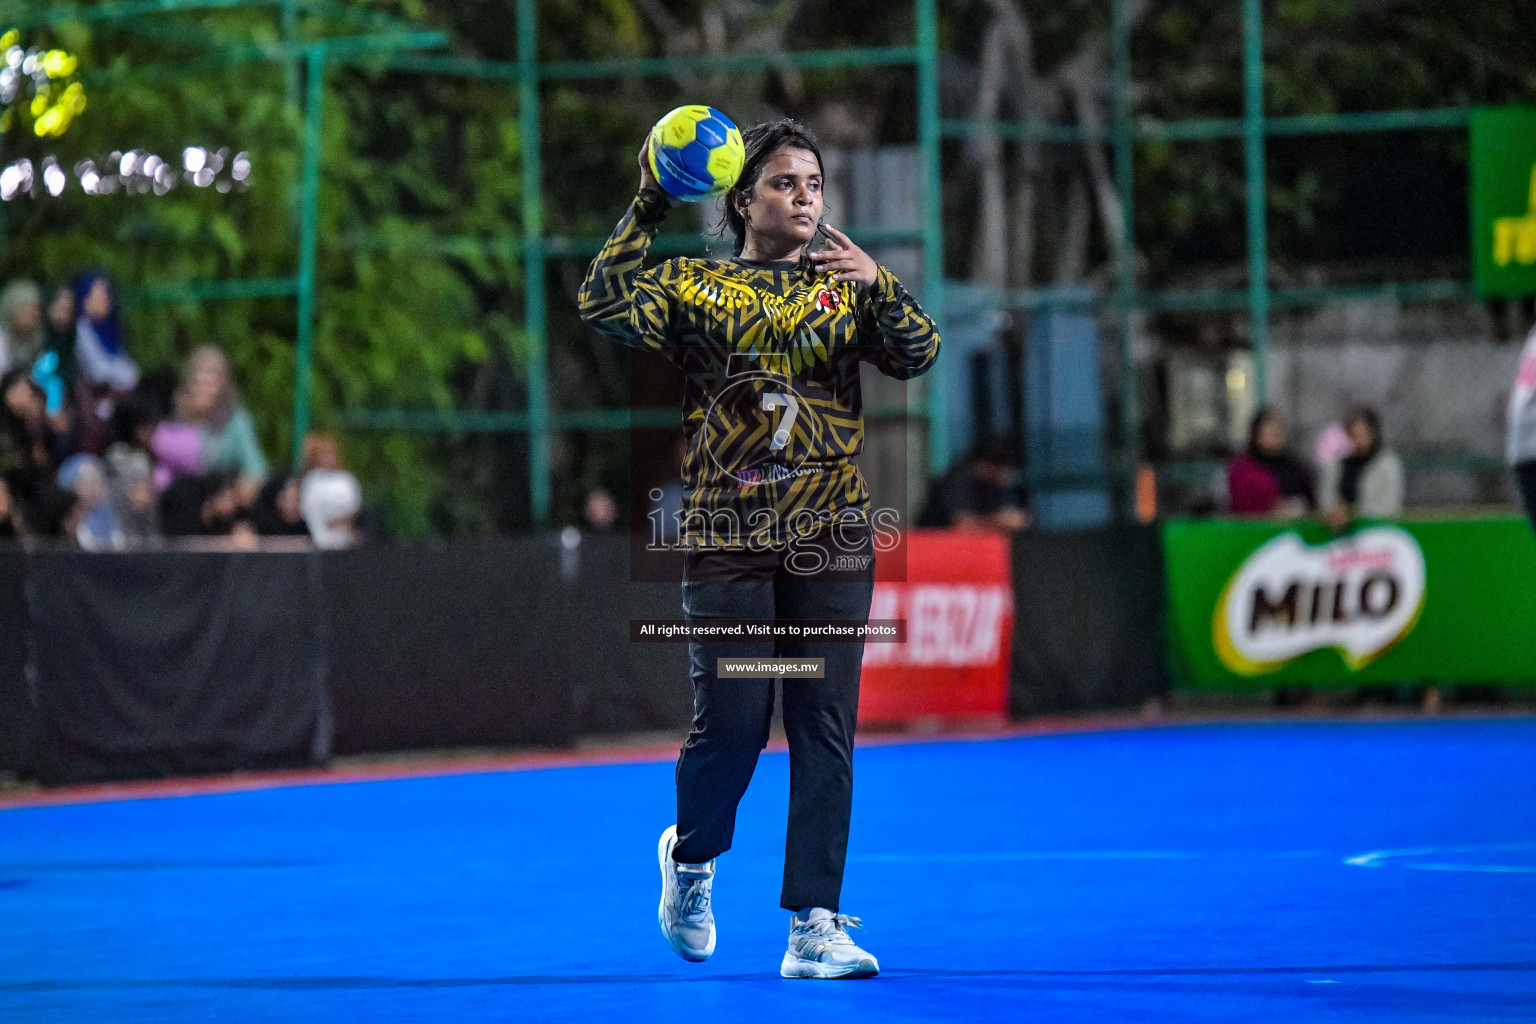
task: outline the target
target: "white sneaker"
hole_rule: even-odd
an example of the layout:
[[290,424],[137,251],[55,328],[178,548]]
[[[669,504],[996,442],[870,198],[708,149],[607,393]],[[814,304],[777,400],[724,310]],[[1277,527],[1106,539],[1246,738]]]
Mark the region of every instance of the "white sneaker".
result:
[[695,962],[706,960],[715,951],[716,931],[711,906],[711,891],[715,860],[701,865],[680,865],[672,859],[672,850],[677,840],[675,826],[669,826],[662,835],[658,847],[658,860],[662,875],[662,893],[658,913],[659,925],[671,948],[683,959]]
[[792,917],[792,927],[786,952],[781,965],[781,976],[785,978],[846,979],[873,978],[880,972],[876,958],[856,945],[845,930],[849,926],[863,928],[861,919],[842,914],[835,914],[810,921],[802,921],[797,917]]

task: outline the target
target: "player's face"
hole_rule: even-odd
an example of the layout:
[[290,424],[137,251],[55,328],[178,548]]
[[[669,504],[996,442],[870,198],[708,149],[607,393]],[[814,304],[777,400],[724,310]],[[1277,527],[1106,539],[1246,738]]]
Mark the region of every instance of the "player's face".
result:
[[815,234],[822,209],[822,171],[816,156],[808,150],[786,147],[775,152],[765,164],[749,198],[741,208],[750,233],[777,249],[793,248],[809,242]]

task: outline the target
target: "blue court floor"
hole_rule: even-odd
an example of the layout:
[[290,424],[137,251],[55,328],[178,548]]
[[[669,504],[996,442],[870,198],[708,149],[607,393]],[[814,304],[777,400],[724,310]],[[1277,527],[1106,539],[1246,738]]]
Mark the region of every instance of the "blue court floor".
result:
[[855,817],[843,910],[863,917],[884,975],[866,982],[788,982],[776,976],[789,916],[777,907],[787,789],[787,757],[766,754],[740,814],[736,849],[721,858],[715,889],[719,949],[706,965],[683,964],[657,932],[655,841],[672,814],[672,766],[653,764],[531,770],[0,811],[0,1021],[669,1021],[909,1021],[1530,1021],[1536,1018],[1536,719],[1182,726],[1001,740],[870,747],[857,752]]

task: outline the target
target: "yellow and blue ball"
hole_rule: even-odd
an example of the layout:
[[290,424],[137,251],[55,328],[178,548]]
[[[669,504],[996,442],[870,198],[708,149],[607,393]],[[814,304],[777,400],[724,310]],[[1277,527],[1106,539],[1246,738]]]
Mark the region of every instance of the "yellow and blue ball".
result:
[[745,154],[741,133],[731,119],[715,108],[703,105],[688,105],[674,109],[660,119],[652,130],[647,144],[647,158],[651,171],[663,189],[677,200],[696,202],[724,195],[737,181],[743,169]]

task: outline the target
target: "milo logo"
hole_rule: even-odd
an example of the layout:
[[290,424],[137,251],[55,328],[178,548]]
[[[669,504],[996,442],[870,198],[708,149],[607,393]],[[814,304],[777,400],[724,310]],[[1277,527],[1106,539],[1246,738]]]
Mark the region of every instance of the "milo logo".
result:
[[1372,527],[1343,539],[1315,547],[1305,544],[1296,533],[1286,533],[1269,541],[1247,558],[1234,574],[1217,603],[1213,623],[1214,647],[1226,668],[1241,675],[1259,675],[1276,670],[1313,649],[1336,648],[1350,669],[1358,669],[1382,656],[1413,629],[1427,597],[1424,553],[1412,536],[1397,527]]

